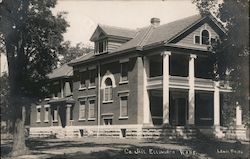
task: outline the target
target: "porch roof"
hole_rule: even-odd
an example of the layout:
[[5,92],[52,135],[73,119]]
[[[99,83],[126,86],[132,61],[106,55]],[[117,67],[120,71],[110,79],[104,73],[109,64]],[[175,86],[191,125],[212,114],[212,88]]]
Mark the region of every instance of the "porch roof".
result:
[[50,73],[47,75],[49,79],[62,78],[67,78],[73,75],[73,69],[70,65],[69,67],[68,64],[65,64],[60,67],[55,69]]

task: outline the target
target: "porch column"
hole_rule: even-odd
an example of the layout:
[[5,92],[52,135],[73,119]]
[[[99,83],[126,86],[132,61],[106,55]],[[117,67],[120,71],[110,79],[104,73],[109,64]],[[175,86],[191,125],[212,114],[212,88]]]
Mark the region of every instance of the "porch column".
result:
[[195,83],[195,70],[194,61],[196,57],[196,55],[192,54],[190,55],[189,64],[189,100],[188,98],[189,104],[189,108],[188,112],[189,110],[188,123],[190,125],[194,125],[195,123],[195,89],[194,91]]
[[144,103],[143,110],[143,116],[144,114],[143,123],[145,124],[149,124],[151,122],[150,119],[150,109],[149,100],[149,96],[147,88],[147,80],[149,76],[149,61],[147,57],[145,55],[143,58],[144,63],[143,67],[144,65],[143,76],[144,80],[143,95],[143,105]]
[[238,102],[236,102],[236,126],[242,126],[242,109]]
[[163,60],[163,124],[169,124],[169,57],[171,54],[172,53],[168,51],[164,51],[162,54]]
[[70,126],[70,110],[72,106],[71,104],[67,104],[66,107],[66,126]]
[[219,126],[220,124],[220,101],[219,86],[219,82],[214,82],[214,126]]

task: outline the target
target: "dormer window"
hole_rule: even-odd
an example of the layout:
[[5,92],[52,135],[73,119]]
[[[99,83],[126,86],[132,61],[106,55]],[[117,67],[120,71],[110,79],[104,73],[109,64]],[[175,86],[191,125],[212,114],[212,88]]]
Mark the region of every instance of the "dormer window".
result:
[[95,43],[95,53],[98,54],[107,52],[107,40],[100,40],[96,42]]

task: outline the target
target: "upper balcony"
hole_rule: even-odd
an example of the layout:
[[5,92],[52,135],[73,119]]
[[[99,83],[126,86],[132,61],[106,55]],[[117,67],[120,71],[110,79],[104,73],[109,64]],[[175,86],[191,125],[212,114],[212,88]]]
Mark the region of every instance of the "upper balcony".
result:
[[[197,90],[205,90],[210,91],[214,90],[214,82],[212,79],[213,66],[213,62],[212,57],[206,56],[197,56],[195,57],[193,62],[190,62],[190,54],[172,53],[169,57],[169,86],[170,88],[183,89],[189,89],[190,86],[189,82],[189,73],[193,71],[194,73],[194,89]],[[145,65],[147,72],[147,88],[150,89],[161,89],[163,84],[163,60],[161,55],[155,55],[147,57],[148,65]],[[191,68],[194,70],[189,70]],[[194,66],[189,66],[192,65]]]

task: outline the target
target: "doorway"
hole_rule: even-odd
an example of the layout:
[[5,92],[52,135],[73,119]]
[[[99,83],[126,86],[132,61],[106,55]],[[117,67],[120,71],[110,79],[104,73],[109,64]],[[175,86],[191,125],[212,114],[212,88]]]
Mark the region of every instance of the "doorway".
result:
[[185,92],[172,92],[174,93],[170,93],[171,98],[170,105],[170,124],[174,126],[185,126],[187,124],[188,116],[188,102],[187,93]]

